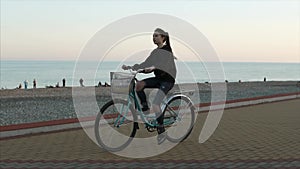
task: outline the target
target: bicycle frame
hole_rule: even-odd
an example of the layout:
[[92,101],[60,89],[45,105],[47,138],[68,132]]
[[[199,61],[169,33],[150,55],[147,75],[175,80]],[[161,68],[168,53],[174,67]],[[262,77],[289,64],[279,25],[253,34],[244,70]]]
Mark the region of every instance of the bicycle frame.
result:
[[[139,101],[136,94],[135,87],[137,79],[135,78],[134,78],[131,85],[129,93],[127,100],[128,100],[128,104],[127,108],[128,106],[129,108],[130,104],[133,104],[132,101],[133,99],[134,105],[134,109],[135,107],[136,112],[133,113],[138,113],[138,115],[140,115],[142,121],[146,124],[152,127],[154,127],[158,124],[154,123],[155,124],[150,123],[148,119],[144,117],[146,117],[146,116],[143,112],[141,107],[139,103],[137,102]],[[155,116],[152,116],[148,115],[147,117],[152,118],[150,119],[155,119]],[[155,121],[156,123],[156,120]]]
[[[122,105],[121,111],[118,116],[115,122],[114,121],[114,126],[118,127],[123,124],[128,114],[128,110],[130,106],[134,103],[134,107],[136,111],[131,113],[138,113],[138,115],[140,115],[142,121],[147,125],[151,127],[157,127],[158,125],[156,120],[152,121],[154,122],[152,123],[147,119],[156,119],[156,116],[154,115],[145,115],[142,110],[141,107],[138,102],[139,101],[136,94],[135,87],[137,79],[136,80],[135,75],[130,85],[128,97],[127,96],[128,104],[124,114],[124,110],[123,112],[124,107]],[[162,105],[163,108],[166,108],[167,106],[168,101],[170,101],[172,97],[171,97],[166,100],[163,100]],[[164,125],[168,125],[173,123],[175,121],[169,120],[164,120]],[[160,109],[163,110],[165,110],[164,109]],[[175,112],[174,112],[175,114],[177,113]],[[147,117],[149,118],[146,118]]]

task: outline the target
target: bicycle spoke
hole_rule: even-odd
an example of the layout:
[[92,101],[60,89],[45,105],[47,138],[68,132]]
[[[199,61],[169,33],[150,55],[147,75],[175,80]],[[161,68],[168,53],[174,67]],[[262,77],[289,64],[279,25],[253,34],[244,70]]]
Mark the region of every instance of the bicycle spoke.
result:
[[[192,128],[194,120],[194,114],[193,110],[190,105],[191,105],[189,101],[187,100],[181,99],[181,96],[170,101],[167,106],[165,110],[165,119],[167,124],[169,121],[169,125],[167,126],[168,136],[170,141],[175,142],[183,141],[190,132]],[[174,120],[172,121],[169,119],[173,118]]]

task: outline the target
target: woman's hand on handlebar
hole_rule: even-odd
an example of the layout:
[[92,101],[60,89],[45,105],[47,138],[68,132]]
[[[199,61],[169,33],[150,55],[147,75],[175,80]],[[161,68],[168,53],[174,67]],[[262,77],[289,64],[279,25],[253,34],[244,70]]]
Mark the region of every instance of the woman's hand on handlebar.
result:
[[132,69],[132,67],[131,66],[123,65],[122,64],[122,69],[125,70]]

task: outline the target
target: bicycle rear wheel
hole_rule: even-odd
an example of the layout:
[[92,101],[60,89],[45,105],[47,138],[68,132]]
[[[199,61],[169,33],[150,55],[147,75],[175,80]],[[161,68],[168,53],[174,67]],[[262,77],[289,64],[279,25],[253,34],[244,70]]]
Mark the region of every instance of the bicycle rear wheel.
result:
[[121,151],[129,145],[136,133],[137,119],[136,115],[133,108],[129,105],[127,101],[117,99],[119,100],[113,100],[105,104],[97,115],[95,123],[95,128],[94,128],[96,139],[99,145],[105,149],[112,152]]
[[191,101],[186,97],[182,96],[176,96],[168,102],[164,110],[164,123],[167,130],[167,139],[171,142],[176,143],[180,142],[184,140],[188,137],[192,130],[194,125],[195,115],[194,108]]

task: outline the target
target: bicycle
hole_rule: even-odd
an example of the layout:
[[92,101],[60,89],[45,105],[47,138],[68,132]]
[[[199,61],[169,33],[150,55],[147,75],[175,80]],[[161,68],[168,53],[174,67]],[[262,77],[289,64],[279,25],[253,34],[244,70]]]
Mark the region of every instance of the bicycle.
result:
[[[137,81],[136,75],[144,71],[140,70],[139,71],[130,73],[118,72],[111,72],[111,93],[118,95],[118,93],[125,94],[127,95],[127,99],[116,98],[106,103],[101,109],[96,117],[94,130],[97,142],[105,149],[113,152],[120,151],[129,145],[136,133],[137,129],[139,129],[138,118],[144,123],[146,129],[150,132],[154,132],[157,126],[158,126],[155,115],[151,114],[145,115],[140,106],[135,90],[135,86]],[[183,94],[174,92],[168,95],[163,101],[161,105],[161,109],[164,113],[164,123],[167,133],[167,140],[174,143],[178,143],[183,141],[189,136],[194,126],[195,114],[195,108],[190,98]]]

